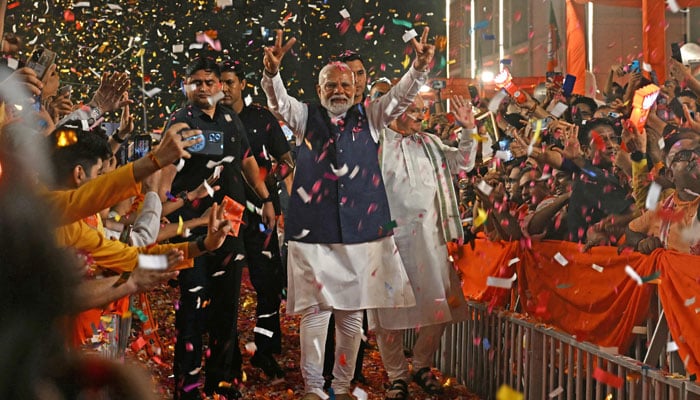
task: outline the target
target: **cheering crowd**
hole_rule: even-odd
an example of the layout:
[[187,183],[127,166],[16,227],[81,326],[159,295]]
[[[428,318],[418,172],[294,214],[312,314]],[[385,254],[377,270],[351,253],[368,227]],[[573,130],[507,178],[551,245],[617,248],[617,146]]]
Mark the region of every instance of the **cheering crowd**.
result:
[[[300,367],[304,382],[303,399],[353,399],[353,382],[362,381],[362,346],[367,330],[374,331],[389,382],[385,399],[408,399],[411,381],[431,396],[443,390],[430,367],[446,325],[468,318],[459,280],[446,249],[449,242],[473,246],[477,240],[518,241],[522,247],[546,239],[580,242],[582,253],[600,244],[648,254],[659,248],[700,255],[700,182],[698,178],[700,115],[696,112],[700,83],[680,61],[669,59],[670,75],[661,80],[632,66],[612,66],[605,90],[594,98],[571,94],[561,74],[550,73],[541,97],[516,89],[506,69],[499,77],[497,91],[450,97],[450,112],[420,96],[435,52],[428,29],[410,40],[415,60],[400,79],[369,82],[361,55],[349,50],[320,68],[316,103],[302,103],[287,93],[280,67],[296,41],[278,31],[274,45],[264,48],[260,85],[268,100],[265,106],[245,103],[246,73],[234,60],[199,55],[184,67],[185,105],[172,113],[157,140],[135,134],[127,74],[102,71],[100,85],[86,104],[73,104],[70,87],[62,87],[50,49],[35,52],[25,65],[8,65],[2,69],[0,155],[0,235],[2,239],[2,332],[3,364],[0,389],[3,398],[91,398],[96,392],[107,398],[152,398],[152,391],[143,379],[118,362],[129,342],[132,296],[169,281],[178,286],[173,392],[176,399],[241,398],[245,390],[237,325],[242,271],[246,266],[257,295],[255,341],[250,362],[271,381],[286,376],[275,357],[281,353],[280,305],[286,300],[287,313],[300,314]],[[403,348],[403,331],[419,328],[409,367]],[[108,135],[104,115],[119,115],[120,122]],[[10,58],[21,43],[4,39],[3,52]],[[285,137],[280,121],[292,131],[292,142]]]

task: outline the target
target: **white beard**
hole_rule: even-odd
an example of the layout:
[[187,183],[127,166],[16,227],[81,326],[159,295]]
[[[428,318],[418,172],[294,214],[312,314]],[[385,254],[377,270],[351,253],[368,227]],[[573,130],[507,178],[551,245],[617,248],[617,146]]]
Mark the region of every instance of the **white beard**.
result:
[[[328,112],[334,116],[342,115],[346,112],[351,108],[353,104],[352,100],[343,95],[332,96],[332,97],[325,100],[321,99],[321,104]],[[345,100],[345,103],[333,103],[334,98],[336,100]]]

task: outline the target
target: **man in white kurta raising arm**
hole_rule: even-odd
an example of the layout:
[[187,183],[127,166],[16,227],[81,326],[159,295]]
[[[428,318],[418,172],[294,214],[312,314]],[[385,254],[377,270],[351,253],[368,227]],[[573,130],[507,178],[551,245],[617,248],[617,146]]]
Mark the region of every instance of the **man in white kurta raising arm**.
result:
[[302,314],[300,329],[301,351],[301,368],[305,383],[306,400],[326,398],[323,389],[323,347],[331,312],[336,318],[336,359],[332,386],[337,399],[350,399],[349,389],[361,334],[362,310],[383,307],[404,307],[413,305],[415,300],[391,233],[388,205],[377,156],[380,131],[409,105],[427,78],[427,70],[434,54],[434,46],[427,43],[427,27],[420,40],[411,40],[417,56],[411,68],[393,90],[382,99],[367,106],[353,104],[355,88],[352,72],[344,63],[331,63],[320,71],[317,92],[321,104],[304,104],[288,95],[278,71],[283,56],[295,44],[293,38],[282,46],[282,31],[278,32],[275,46],[265,48],[262,87],[268,98],[268,107],[293,130],[300,145],[285,232],[289,240],[288,268],[289,272],[288,311]]
[[409,371],[402,344],[403,330],[417,328],[418,337],[412,350],[413,380],[429,394],[438,394],[442,387],[432,373],[430,368],[446,325],[466,318],[466,308],[459,279],[448,256],[446,242],[463,240],[463,232],[452,177],[454,173],[467,172],[473,168],[476,154],[474,135],[476,131],[470,103],[458,96],[453,99],[454,117],[462,126],[457,148],[444,145],[438,136],[422,132],[422,121],[425,111],[423,100],[418,95],[403,114],[383,131],[381,166],[391,213],[396,222],[394,237],[416,298],[416,305],[408,308],[387,308],[368,311],[370,326],[376,330],[380,354],[391,383],[385,399],[408,399]]

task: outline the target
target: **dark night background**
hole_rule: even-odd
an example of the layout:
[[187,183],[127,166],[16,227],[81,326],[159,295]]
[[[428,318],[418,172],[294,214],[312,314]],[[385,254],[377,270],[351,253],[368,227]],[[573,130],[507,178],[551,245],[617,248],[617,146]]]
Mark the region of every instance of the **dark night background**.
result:
[[[43,45],[58,52],[61,84],[73,83],[73,100],[86,99],[99,82],[97,73],[114,70],[128,70],[132,77],[131,97],[137,102],[131,112],[137,116],[137,130],[143,130],[140,53],[143,52],[146,90],[161,89],[160,93],[145,98],[149,130],[161,128],[168,114],[179,106],[184,98],[179,88],[184,68],[190,58],[198,54],[207,53],[219,58],[230,58],[239,61],[248,75],[249,87],[245,95],[250,94],[255,102],[265,103],[264,93],[257,88],[262,68],[262,47],[274,38],[274,29],[284,28],[285,40],[293,35],[299,40],[282,64],[282,75],[291,94],[302,100],[314,100],[318,71],[330,58],[346,49],[358,50],[364,58],[370,81],[382,76],[393,78],[401,76],[413,58],[410,45],[403,42],[402,35],[411,26],[420,34],[425,26],[431,27],[431,40],[438,39],[438,50],[431,76],[444,76],[446,64],[445,51],[445,1],[410,0],[399,1],[361,0],[335,1],[232,0],[233,5],[220,9],[216,0],[107,2],[103,1],[35,1],[9,1],[5,31],[14,31],[23,37],[25,57],[35,45]],[[212,51],[205,42],[204,49],[190,49],[200,31],[221,42],[221,51]],[[172,46],[184,44],[184,51],[175,53]],[[351,17],[345,20],[339,12],[345,8]],[[120,55],[132,43],[134,47]]]

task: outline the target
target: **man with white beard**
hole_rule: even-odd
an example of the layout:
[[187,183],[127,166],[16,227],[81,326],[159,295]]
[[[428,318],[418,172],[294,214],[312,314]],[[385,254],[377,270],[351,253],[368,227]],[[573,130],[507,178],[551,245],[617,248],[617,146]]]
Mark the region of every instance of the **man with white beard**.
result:
[[326,399],[322,372],[328,321],[332,313],[335,317],[336,331],[336,348],[332,387],[336,399],[342,400],[354,398],[348,393],[361,337],[362,311],[366,309],[404,307],[416,304],[412,290],[392,236],[392,223],[378,158],[380,131],[400,115],[412,101],[427,78],[427,71],[434,54],[434,46],[427,43],[428,28],[419,40],[411,39],[417,57],[412,67],[391,91],[365,108],[361,103],[354,105],[355,87],[352,70],[344,63],[330,63],[320,71],[317,89],[320,104],[305,104],[288,95],[278,71],[282,57],[296,43],[293,37],[282,47],[282,32],[278,31],[275,46],[265,48],[263,86],[270,110],[286,122],[295,134],[298,150],[295,173],[285,230],[289,242],[288,259],[288,312],[302,314],[300,326],[301,370],[305,384],[305,400]]

